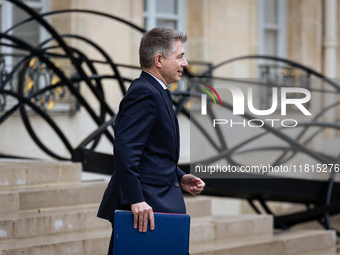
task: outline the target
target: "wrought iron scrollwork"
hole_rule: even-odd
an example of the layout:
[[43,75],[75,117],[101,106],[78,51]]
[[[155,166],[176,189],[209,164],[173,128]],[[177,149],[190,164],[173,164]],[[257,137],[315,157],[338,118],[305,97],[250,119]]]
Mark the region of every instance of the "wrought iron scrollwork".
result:
[[[19,112],[27,131],[37,146],[48,155],[56,159],[82,162],[85,170],[96,171],[112,175],[112,155],[95,152],[100,140],[104,135],[110,143],[114,143],[113,127],[116,114],[106,100],[103,85],[103,80],[116,80],[122,97],[133,78],[123,76],[119,70],[124,68],[139,69],[137,66],[118,64],[114,62],[107,52],[90,39],[78,35],[68,34],[59,34],[43,17],[65,13],[85,13],[117,21],[143,34],[145,30],[127,21],[109,14],[87,10],[62,10],[39,14],[19,0],[8,0],[31,16],[0,34],[0,46],[18,48],[25,52],[19,61],[9,71],[5,66],[6,56],[0,54],[0,126],[16,112]],[[216,151],[215,155],[205,160],[213,162],[225,157],[231,165],[243,165],[234,156],[253,152],[280,151],[280,156],[272,161],[272,165],[282,164],[302,152],[323,163],[340,163],[340,156],[336,157],[312,150],[308,146],[315,136],[326,128],[340,129],[339,120],[332,123],[322,122],[322,115],[340,104],[337,102],[320,111],[311,122],[301,124],[302,129],[296,138],[292,138],[280,129],[264,125],[261,133],[232,146],[228,143],[220,129],[216,127],[216,135],[221,143],[216,142],[207,130],[203,128],[195,117],[190,115],[190,86],[173,85],[173,102],[177,113],[189,118]],[[308,205],[308,209],[300,215],[291,217],[300,217],[299,222],[312,219],[323,219],[325,227],[330,228],[329,216],[334,213],[340,213],[340,208],[336,207],[340,201],[340,197],[334,191],[339,191],[339,183],[333,182],[334,174],[327,181],[311,183],[307,180],[302,180],[297,184],[309,191],[320,190],[324,191],[311,197],[297,189],[296,196],[283,187],[287,184],[296,183],[295,180],[280,179],[272,181],[265,178],[260,182],[247,179],[206,179],[207,186],[203,193],[211,195],[246,198],[255,209],[260,212],[252,202],[258,199],[265,211],[272,213],[266,204],[267,200],[302,202]],[[184,79],[197,78],[232,80],[224,77],[216,77],[212,74],[219,68],[238,61],[253,60],[272,61],[279,65],[273,66],[263,65],[258,68],[264,82],[260,85],[265,87],[265,98],[270,97],[270,90],[273,85],[306,87],[313,91],[308,84],[287,84],[293,77],[319,77],[332,88],[334,93],[340,93],[340,87],[333,81],[328,79],[321,74],[296,62],[270,56],[253,55],[234,58],[215,65],[204,63],[191,63],[190,68],[183,70]],[[82,106],[97,126],[96,130],[83,139],[78,146],[72,146],[63,131],[50,115],[56,104],[73,97],[75,104],[73,111]],[[69,154],[68,156],[59,155],[58,151],[48,148],[32,127],[27,108],[37,113],[52,129],[57,135]],[[50,38],[38,45],[31,45],[20,38],[8,34],[13,29],[33,20],[49,33]],[[269,146],[246,149],[247,145],[268,134],[286,142],[286,146],[275,147]],[[102,62],[91,58],[85,52],[66,43],[65,38],[81,41],[93,47],[102,58]],[[101,106],[98,114],[81,93],[80,86],[85,86]],[[296,224],[294,220],[275,216],[275,226],[283,228]],[[55,63],[57,58],[69,60],[72,70],[71,74]],[[109,67],[110,73],[106,75],[100,75],[94,63],[100,63]],[[224,108],[232,111],[232,104],[223,101]],[[181,167],[188,172],[189,164],[182,164]],[[307,132],[311,126],[319,129],[313,132]],[[193,98],[200,97],[201,93],[191,93]],[[329,93],[331,92],[320,88],[319,93]],[[263,109],[269,105],[270,101],[264,101]],[[250,114],[245,114],[245,119],[254,118]],[[317,213],[313,210],[319,206],[322,207]],[[195,68],[195,64],[203,66],[205,68]],[[13,155],[0,155],[2,157],[13,157]],[[303,141],[302,137],[307,134],[308,138]],[[55,46],[48,46],[52,40]],[[275,188],[270,184],[276,182]]]
[[[281,65],[277,64],[259,64],[259,76],[266,86],[263,86],[262,93],[260,98],[261,104],[261,109],[268,109],[272,104],[272,89],[273,85],[281,87],[292,87],[305,88],[310,90],[310,74],[304,70],[287,65]],[[295,105],[287,105],[287,111],[297,111]],[[299,93],[290,93],[289,98],[298,98],[302,95]],[[310,106],[310,102],[307,102],[304,106],[308,109]],[[278,106],[281,102],[279,99]],[[277,108],[280,109],[280,107]]]

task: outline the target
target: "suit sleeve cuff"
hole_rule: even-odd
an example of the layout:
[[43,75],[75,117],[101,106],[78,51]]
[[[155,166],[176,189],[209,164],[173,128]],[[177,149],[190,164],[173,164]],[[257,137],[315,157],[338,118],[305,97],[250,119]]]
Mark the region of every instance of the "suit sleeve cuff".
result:
[[186,173],[183,171],[177,166],[177,177],[179,182],[180,182],[182,178]]
[[125,190],[121,187],[119,187],[120,204],[121,206],[126,205],[133,204],[145,201],[142,191],[137,189],[131,192]]

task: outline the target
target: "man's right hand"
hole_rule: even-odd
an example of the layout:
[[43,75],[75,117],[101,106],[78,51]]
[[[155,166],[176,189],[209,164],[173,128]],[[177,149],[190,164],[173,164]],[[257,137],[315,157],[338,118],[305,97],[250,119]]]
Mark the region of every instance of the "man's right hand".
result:
[[131,204],[131,210],[134,216],[134,228],[137,229],[137,225],[139,225],[139,232],[147,232],[148,220],[150,220],[150,229],[154,231],[155,225],[154,220],[154,216],[152,208],[145,202],[141,202],[139,203]]

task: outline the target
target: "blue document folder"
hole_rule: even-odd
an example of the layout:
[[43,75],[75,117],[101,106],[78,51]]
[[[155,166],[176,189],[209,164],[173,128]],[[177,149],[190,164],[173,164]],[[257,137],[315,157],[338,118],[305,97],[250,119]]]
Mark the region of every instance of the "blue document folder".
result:
[[152,232],[149,225],[146,233],[141,232],[133,227],[134,218],[131,211],[122,211],[119,210],[115,211],[114,224],[114,255],[134,255],[138,254],[145,255],[189,255],[189,242],[190,220],[190,216],[186,214],[176,214],[154,213],[155,221],[155,228]]

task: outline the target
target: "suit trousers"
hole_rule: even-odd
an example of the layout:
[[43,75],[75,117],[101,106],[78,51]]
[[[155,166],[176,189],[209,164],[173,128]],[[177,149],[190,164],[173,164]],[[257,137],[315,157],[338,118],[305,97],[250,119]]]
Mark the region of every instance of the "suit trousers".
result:
[[114,235],[114,228],[112,225],[112,233],[111,237],[108,251],[108,255],[113,255],[113,249]]

